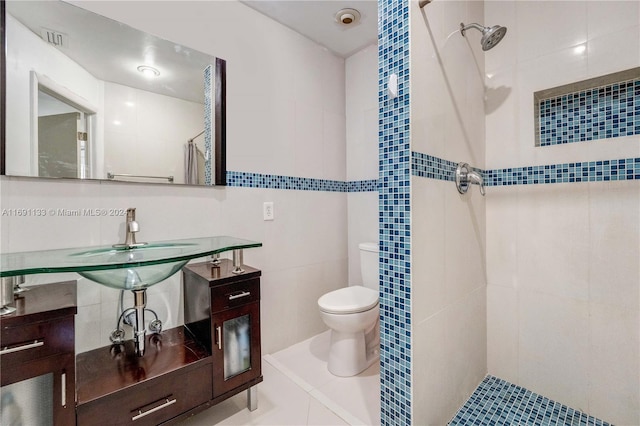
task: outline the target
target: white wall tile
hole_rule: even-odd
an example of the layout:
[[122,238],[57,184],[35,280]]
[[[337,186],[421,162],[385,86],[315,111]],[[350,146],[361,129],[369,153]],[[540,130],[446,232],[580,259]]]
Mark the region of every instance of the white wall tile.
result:
[[622,29],[630,27],[637,26],[640,21],[640,6],[637,2],[631,1],[616,1],[609,0],[605,1],[586,1],[587,11],[587,15],[588,35],[590,39],[606,34],[614,33]]
[[446,227],[447,222],[445,204],[445,193],[454,190],[450,182],[413,177],[412,182],[412,252],[412,321],[421,322],[445,307],[451,300],[447,298],[449,284],[446,278],[447,253],[443,249],[447,238]]
[[[618,30],[614,32],[604,34],[590,39],[587,44],[588,60],[588,71],[589,77],[595,77],[640,66],[640,27],[636,21],[636,25]],[[632,4],[636,2],[628,2]]]
[[323,164],[321,160],[323,157],[323,110],[319,107],[313,105],[296,102],[295,109],[295,175],[316,178],[323,178]]
[[448,84],[440,50],[448,47],[447,40],[445,33],[449,34],[459,27],[459,22],[455,29],[445,28],[444,17],[445,10],[448,6],[443,3],[431,3],[428,13],[414,2],[412,6],[412,38],[420,41],[420,46],[416,48],[411,58],[410,86],[411,90],[411,136],[412,150],[425,153],[442,158],[446,157],[445,149],[446,145],[445,136],[446,126],[442,126],[454,105],[448,95]]
[[378,116],[377,93],[377,46],[368,46],[345,60],[345,76],[346,140],[346,179],[351,180],[377,179],[378,175]]
[[323,129],[322,146],[323,150],[322,161],[323,170],[322,175],[324,179],[340,180],[343,181],[346,179],[346,141],[345,116],[327,111],[323,111]]
[[480,287],[486,286],[485,260],[485,206],[484,199],[475,187],[463,195],[459,194],[451,181],[445,193],[445,230],[444,249],[445,257],[446,303],[453,303]]
[[513,383],[517,383],[519,378],[518,373],[519,328],[518,313],[518,293],[516,289],[499,286],[487,285],[487,373]]
[[558,1],[545,3],[543,8],[537,1],[516,2],[517,12],[518,44],[518,62],[522,62],[542,56],[551,52],[571,47],[587,41],[587,9],[586,2]]
[[[100,311],[101,307],[100,303],[92,305],[78,307],[75,319],[75,331],[76,353],[84,352],[101,346],[106,344],[104,338],[109,336],[101,335],[102,328]],[[112,323],[112,328],[115,328],[115,319]]]
[[640,424],[640,387],[637,379],[640,374],[640,314],[636,306],[633,310],[610,305],[591,303],[589,307],[590,341],[589,354],[589,414],[605,419],[613,424],[629,425]]
[[358,247],[361,242],[378,242],[378,192],[355,192],[348,194],[348,222],[347,226],[348,232],[348,246],[347,250],[349,265],[348,283],[351,285],[362,285],[362,280],[360,268],[360,251]]
[[485,98],[486,122],[486,138],[485,165],[486,169],[509,167],[515,164],[519,164],[520,146],[518,121],[519,112],[518,108],[519,104],[517,85],[517,73],[515,67],[506,67],[487,73]]
[[412,386],[414,400],[421,402],[414,407],[413,419],[416,424],[440,425],[449,421],[468,396],[469,390],[473,390],[486,374],[486,334],[486,300],[484,288],[468,294],[460,303],[451,305],[424,321],[415,325],[413,334],[421,338],[414,338],[414,355],[419,357],[420,367],[414,370]]
[[4,250],[15,252],[77,247],[95,244],[99,243],[99,231],[100,217],[84,216],[80,215],[83,209],[97,208],[99,204],[99,183],[64,182],[59,180],[42,180],[14,179],[8,187],[8,191],[3,192],[3,209],[45,209],[46,216],[18,216],[9,218],[9,239]]
[[487,281],[488,285],[494,285],[514,288],[518,287],[518,211],[518,188],[515,186],[505,187],[487,188],[488,196],[486,204],[486,261]]
[[606,183],[602,182],[589,184],[589,227],[590,231],[589,252],[589,294],[591,302],[608,304],[638,310],[640,295],[640,272],[637,261],[640,257],[640,187],[636,181]]
[[521,288],[584,301],[588,300],[589,227],[588,190],[587,185],[557,184],[555,185],[523,185],[518,191],[517,266],[518,282]]
[[415,324],[413,328],[413,335],[422,337],[413,341],[414,358],[419,355],[421,367],[413,370],[412,391],[414,400],[421,402],[415,405],[413,413],[413,420],[416,424],[435,425],[442,425],[448,422],[460,405],[460,401],[453,395],[455,386],[451,381],[451,373],[449,369],[444,367],[449,365],[449,355],[446,344],[447,338],[447,321],[449,317],[443,311],[428,320]]
[[544,294],[522,289],[518,294],[519,328],[518,370],[519,378],[518,383],[525,388],[579,410],[588,412],[588,399],[587,394],[588,378],[587,371],[589,360],[589,312],[588,303],[572,299]]
[[487,74],[492,74],[505,68],[513,68],[517,65],[520,33],[520,29],[518,23],[517,8],[518,2],[512,1],[502,1],[486,0],[485,4],[484,25],[489,26],[499,25],[507,27],[507,34],[500,42],[499,46],[487,51],[485,55],[485,68]]

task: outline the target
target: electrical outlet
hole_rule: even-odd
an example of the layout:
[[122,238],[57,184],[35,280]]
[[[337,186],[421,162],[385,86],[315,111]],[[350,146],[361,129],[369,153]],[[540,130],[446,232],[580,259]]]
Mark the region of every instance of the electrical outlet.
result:
[[264,202],[263,205],[263,217],[264,221],[270,221],[274,220],[274,203],[272,202]]

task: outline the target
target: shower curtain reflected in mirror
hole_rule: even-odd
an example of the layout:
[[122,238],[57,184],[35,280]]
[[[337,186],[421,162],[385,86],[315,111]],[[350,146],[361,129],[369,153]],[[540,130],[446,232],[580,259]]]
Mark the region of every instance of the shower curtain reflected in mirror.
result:
[[191,139],[185,146],[185,184],[204,184],[205,157],[203,153]]

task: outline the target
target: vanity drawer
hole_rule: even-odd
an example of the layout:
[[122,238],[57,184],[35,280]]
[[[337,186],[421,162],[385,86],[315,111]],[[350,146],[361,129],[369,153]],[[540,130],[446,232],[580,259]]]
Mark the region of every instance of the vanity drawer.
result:
[[77,425],[119,425],[123,424],[144,425],[156,425],[171,419],[200,405],[209,402],[212,397],[212,368],[211,363],[205,363],[186,372],[182,370],[160,376],[87,403],[77,406]]
[[256,278],[225,285],[211,287],[211,312],[214,313],[250,303],[260,300],[260,279]]
[[50,356],[74,351],[74,316],[69,316],[53,320],[25,324],[13,327],[3,327],[0,333],[0,362],[4,368],[12,365],[16,365],[33,360]]

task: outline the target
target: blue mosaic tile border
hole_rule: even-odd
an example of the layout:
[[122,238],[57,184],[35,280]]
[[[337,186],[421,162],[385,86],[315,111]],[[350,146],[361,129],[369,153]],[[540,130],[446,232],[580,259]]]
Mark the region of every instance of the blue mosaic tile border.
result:
[[340,192],[348,192],[348,183],[343,181],[308,178],[255,173],[227,171],[226,175],[227,181],[227,186],[261,188],[300,190]]
[[538,146],[545,146],[640,134],[640,77],[629,80],[551,98],[539,100],[537,104],[539,128],[537,134]]
[[378,191],[378,179],[373,179],[371,180],[351,181],[347,182],[347,192],[373,192]]
[[[483,170],[478,169],[483,175],[485,186],[497,186],[566,183],[630,180],[640,180],[640,158],[606,160],[557,164],[499,169]],[[412,152],[412,160],[411,169],[414,176],[450,181],[454,180],[456,163],[418,152]]]
[[413,151],[411,153],[411,165],[412,175],[422,177],[443,180],[454,181],[455,170],[457,166],[457,163],[429,155]]
[[227,182],[227,186],[278,189],[318,191],[339,192],[373,192],[378,190],[377,186],[378,180],[344,181],[310,178],[243,172],[227,171],[226,176]]
[[[381,425],[408,425],[412,424],[411,291],[411,239],[410,216],[411,202],[410,185],[411,179],[409,65],[409,7],[411,2],[407,0],[378,0],[378,62],[379,146],[379,229],[380,251],[380,345]],[[392,73],[398,76],[398,96],[391,100],[387,94],[386,83]]]
[[450,422],[451,426],[465,426],[470,425],[487,426],[536,425],[580,425],[609,426],[609,423],[603,421],[532,392],[526,389],[490,375],[488,374]]
[[628,180],[640,180],[640,158],[622,159],[569,163],[501,169],[485,170],[483,174],[486,186],[541,184],[584,182]]

